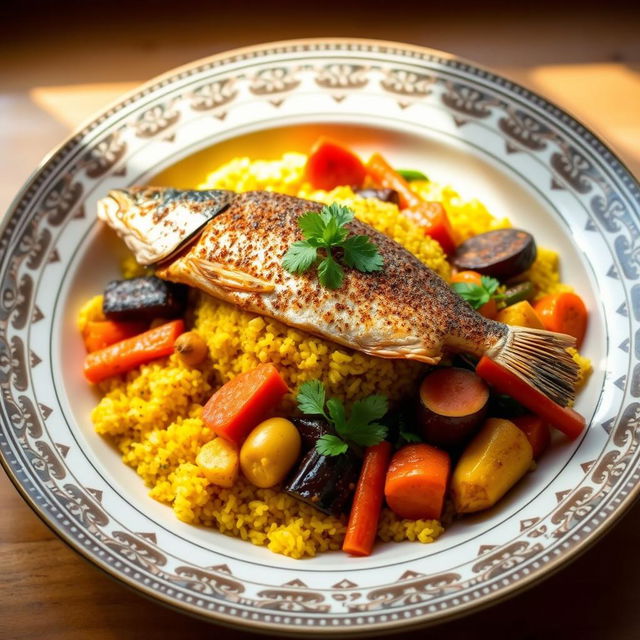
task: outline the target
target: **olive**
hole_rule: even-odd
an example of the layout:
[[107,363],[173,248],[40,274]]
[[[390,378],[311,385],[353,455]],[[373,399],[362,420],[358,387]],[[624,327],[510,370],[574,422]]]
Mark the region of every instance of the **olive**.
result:
[[190,331],[180,335],[175,342],[174,348],[183,362],[188,366],[193,367],[203,362],[208,353],[208,348],[203,338],[196,331]]
[[271,418],[264,421],[253,429],[243,444],[240,451],[240,465],[243,473],[249,482],[260,488],[269,488],[283,481],[299,456],[301,447],[301,438],[299,432],[291,421],[283,418]]

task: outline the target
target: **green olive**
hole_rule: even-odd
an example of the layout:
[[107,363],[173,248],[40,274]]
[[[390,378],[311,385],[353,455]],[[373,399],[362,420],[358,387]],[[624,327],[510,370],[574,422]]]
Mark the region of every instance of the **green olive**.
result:
[[283,418],[271,418],[264,421],[253,429],[241,447],[240,456],[240,465],[243,473],[249,482],[260,488],[269,488],[283,481],[299,456],[301,445],[301,439],[298,431],[292,422]]

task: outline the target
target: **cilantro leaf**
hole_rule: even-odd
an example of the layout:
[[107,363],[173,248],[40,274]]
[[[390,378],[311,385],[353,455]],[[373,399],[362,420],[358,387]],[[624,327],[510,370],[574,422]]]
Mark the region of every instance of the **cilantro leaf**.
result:
[[329,289],[337,289],[341,287],[344,277],[344,272],[342,268],[330,254],[318,264],[318,274],[320,283],[325,287]]
[[345,453],[348,449],[348,444],[343,440],[337,436],[329,434],[327,434],[320,437],[316,442],[315,446],[316,450],[320,455],[327,456],[336,456]]
[[334,397],[329,399],[326,404],[330,419],[331,419],[338,435],[342,435],[348,430],[344,405],[340,399]]
[[283,260],[283,267],[288,271],[292,273],[303,273],[317,260],[317,248],[309,244],[308,240],[294,242],[288,250]]
[[366,273],[383,270],[383,259],[376,246],[368,236],[362,235],[348,237],[339,244],[344,253],[343,260],[350,267]]
[[485,276],[481,276],[481,285],[465,282],[456,282],[451,285],[452,289],[465,300],[475,309],[478,309],[488,302],[495,295],[500,283],[496,279]]
[[298,218],[298,224],[302,232],[304,239],[308,240],[322,236],[326,227],[326,223],[318,212],[309,211]]
[[429,181],[428,177],[423,173],[419,171],[410,169],[396,169],[396,172],[402,176],[406,180],[410,182],[416,180],[420,180]]
[[339,455],[346,452],[349,446],[354,445],[365,447],[377,444],[384,440],[387,436],[388,430],[386,426],[375,421],[381,418],[387,413],[388,405],[387,399],[380,395],[373,395],[355,402],[352,406],[348,420],[344,405],[340,399],[333,397],[327,400],[325,410],[325,387],[319,380],[312,380],[304,383],[300,388],[297,397],[298,406],[302,412],[314,415],[322,415],[333,427],[337,434],[327,434],[316,440],[316,450],[323,455]]
[[415,443],[422,443],[423,439],[417,434],[413,432],[403,430],[399,432],[399,436],[406,442],[410,444]]
[[358,400],[352,405],[349,420],[349,424],[351,428],[357,429],[367,425],[372,422],[381,418],[388,412],[388,402],[386,397],[381,395],[371,395],[364,399]]
[[381,424],[375,423],[371,423],[358,429],[351,428],[348,433],[348,439],[358,445],[363,446],[372,446],[378,444],[384,440],[387,435],[387,427]]
[[487,292],[491,295],[495,293],[498,288],[500,284],[497,279],[486,276],[481,276],[481,281],[482,285]]
[[296,399],[298,407],[303,413],[313,415],[322,415],[326,417],[324,408],[325,402],[325,388],[321,381],[317,380],[311,380],[302,384],[299,389]]
[[346,224],[354,219],[354,212],[346,206],[335,203],[333,203],[324,207],[320,214],[323,220],[328,224],[329,220],[334,220],[339,227],[342,227]]
[[349,231],[345,225],[354,219],[354,212],[348,207],[335,203],[323,207],[320,212],[308,212],[299,217],[298,221],[304,240],[294,242],[289,248],[283,259],[283,268],[292,273],[304,273],[319,260],[318,249],[322,249],[327,256],[319,262],[317,268],[320,283],[327,288],[336,289],[342,286],[344,279],[344,271],[332,252],[334,248],[342,248],[342,259],[346,265],[365,273],[382,270],[383,266],[383,259],[373,241],[366,235],[349,236]]
[[475,309],[477,309],[487,303],[490,298],[490,294],[482,286],[465,282],[463,283],[457,282],[452,284],[452,289],[465,300]]

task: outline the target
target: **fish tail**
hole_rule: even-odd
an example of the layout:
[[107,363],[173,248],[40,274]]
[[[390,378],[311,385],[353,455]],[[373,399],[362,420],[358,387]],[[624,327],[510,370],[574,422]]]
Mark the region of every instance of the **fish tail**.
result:
[[575,339],[571,336],[548,331],[517,326],[510,326],[506,336],[485,354],[500,365],[544,394],[558,404],[564,407],[573,405],[575,392],[579,371],[579,367],[567,349],[575,346]]

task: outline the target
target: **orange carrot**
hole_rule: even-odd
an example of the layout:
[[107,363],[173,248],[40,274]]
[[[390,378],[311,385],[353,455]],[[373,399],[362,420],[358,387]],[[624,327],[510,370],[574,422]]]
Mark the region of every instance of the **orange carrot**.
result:
[[579,348],[586,331],[588,315],[584,302],[577,294],[569,292],[565,292],[546,296],[534,303],[534,309],[538,314],[546,330],[572,335],[575,339]]
[[184,331],[184,323],[181,318],[116,343],[97,351],[87,354],[84,365],[84,376],[93,384],[115,375],[129,371],[139,365],[164,356],[169,355],[173,352],[175,339]]
[[107,320],[105,321],[89,321],[83,331],[83,339],[88,352],[97,351],[115,343],[134,336],[143,332],[147,327],[147,323],[135,322],[120,322]]
[[540,417],[535,415],[528,414],[513,418],[511,421],[525,434],[531,445],[533,452],[533,457],[537,460],[548,447],[550,443],[550,431],[546,422]]
[[386,501],[390,509],[401,518],[416,519],[438,519],[441,515],[450,469],[450,459],[448,453],[426,444],[410,444],[397,451],[392,459],[387,473],[384,490]]
[[[455,273],[451,278],[452,283],[456,282],[474,284],[472,285],[482,286],[481,274],[475,271],[467,270]],[[491,298],[490,300],[479,308],[477,310],[480,314],[490,319],[495,319],[497,312],[497,304],[495,299]]]
[[391,445],[387,440],[366,449],[363,463],[355,493],[343,546],[343,551],[356,556],[365,556],[370,555],[376,537],[380,513],[384,496],[385,479],[391,455]]
[[486,356],[483,356],[476,367],[476,373],[500,392],[509,395],[525,407],[551,425],[566,434],[571,439],[577,438],[582,432],[586,425],[584,417],[572,409],[563,407],[553,401],[524,380],[513,374]]
[[212,395],[204,407],[202,415],[202,421],[218,435],[233,443],[240,445],[250,431],[262,421],[272,409],[276,407],[288,389],[286,384],[273,364],[266,363],[233,378]]
[[364,165],[358,156],[345,146],[335,141],[322,137],[315,143],[308,158],[305,169],[306,176],[314,189],[331,190],[338,186],[345,185],[356,187],[361,187],[366,174]]
[[452,228],[444,207],[439,203],[425,201],[411,189],[408,182],[396,171],[386,161],[380,153],[374,153],[366,164],[366,169],[369,176],[382,187],[394,189],[398,194],[401,208],[404,214],[418,224],[424,231],[428,235],[440,243],[445,253],[450,254],[455,250],[455,245]]

